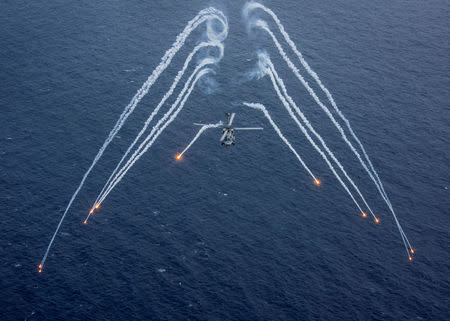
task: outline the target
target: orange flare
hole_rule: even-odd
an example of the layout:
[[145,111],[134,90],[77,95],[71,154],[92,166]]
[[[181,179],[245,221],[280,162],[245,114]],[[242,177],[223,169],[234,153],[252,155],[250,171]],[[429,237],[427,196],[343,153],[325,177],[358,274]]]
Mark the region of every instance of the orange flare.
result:
[[314,181],[314,184],[318,186],[322,183],[321,182],[320,180],[316,178]]
[[378,224],[380,221],[380,219],[379,218],[375,218],[374,221],[374,222]]
[[92,214],[94,213],[94,209],[91,209],[89,213]]
[[176,157],[177,160],[180,160],[182,158],[182,154],[177,154]]
[[410,250],[411,255],[412,254],[416,253],[415,252],[415,251],[412,247]]
[[97,209],[97,211],[100,207],[100,203],[99,203],[95,205],[95,209]]
[[409,256],[408,260],[409,258],[409,261],[412,261],[412,256]]
[[87,220],[85,219],[83,223],[83,224],[87,224]]
[[363,214],[361,214],[363,218],[366,218],[367,217],[367,213],[363,212],[361,213]]
[[42,269],[39,269],[38,273],[42,273]]

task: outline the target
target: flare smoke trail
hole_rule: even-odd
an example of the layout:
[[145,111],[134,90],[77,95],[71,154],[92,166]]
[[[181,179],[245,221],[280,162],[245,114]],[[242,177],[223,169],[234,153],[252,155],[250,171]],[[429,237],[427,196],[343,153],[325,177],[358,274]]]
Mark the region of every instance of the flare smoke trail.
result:
[[338,167],[349,182],[358,194],[374,218],[375,219],[376,217],[357,186],[351,178],[350,178],[342,165],[335,156],[333,152],[329,149],[325,142],[319,133],[317,133],[309,121],[288,93],[283,81],[279,76],[273,64],[267,54],[261,53],[260,52],[259,57],[260,61],[267,66],[268,70],[274,75],[274,78],[277,82],[282,91],[284,96],[297,113],[301,118],[303,122],[307,127],[320,142],[323,147],[327,153]]
[[[183,94],[185,93],[190,81],[186,82],[186,84],[179,96],[168,112],[163,116],[165,117],[169,115],[175,107],[179,104],[178,108],[176,110],[164,124],[156,133],[141,152],[131,160],[129,164],[125,165],[122,169],[118,174],[119,176],[113,181],[100,199],[100,202],[103,202],[104,200],[116,185],[118,184],[128,171],[135,163],[153,144],[158,137],[171,122],[176,118],[179,113],[183,108],[186,102],[194,88],[198,80],[203,76],[208,73],[213,72],[213,70],[209,68],[205,68],[198,73],[195,78],[185,95]],[[179,102],[184,95],[184,97],[180,104]],[[143,144],[147,142],[147,138],[143,143]]]
[[179,154],[180,158],[188,151],[193,144],[201,135],[206,129],[213,128],[217,128],[224,125],[222,121],[219,122],[215,124],[209,124],[203,125],[195,136],[183,151]]
[[104,195],[108,194],[110,189],[112,185],[115,185],[115,181],[120,178],[123,172],[133,165],[136,159],[142,156],[142,150],[144,150],[147,143],[154,135],[160,127],[166,120],[175,109],[178,105],[184,94],[188,88],[194,77],[205,65],[214,63],[214,60],[211,58],[205,58],[196,68],[192,73],[186,82],[182,90],[178,96],[176,100],[171,107],[163,116],[152,129],[151,131],[126,162],[110,182],[107,187],[104,187],[104,193],[98,196],[99,203],[102,203],[104,199]]
[[395,222],[399,231],[408,254],[413,253],[413,249],[399,222],[392,205],[377,172],[374,167],[363,145],[353,130],[348,120],[338,107],[328,89],[322,83],[319,77],[311,68],[285,30],[283,25],[274,12],[261,4],[256,2],[250,2],[245,5],[243,12],[245,18],[248,18],[250,10],[260,9],[270,15],[278,27],[285,40],[289,45],[309,75],[311,75],[324,93],[325,93],[333,108],[344,122],[349,131],[359,146],[371,170],[368,167],[361,157],[359,153],[348,139],[345,133],[340,125],[325,105],[323,105],[310,87],[287,56],[276,38],[264,21],[259,20],[256,25],[269,33],[283,58],[292,70],[296,76],[310,93],[316,102],[328,116],[339,131],[344,140],[358,159],[376,186],[379,192],[393,215]]
[[[123,162],[140,138],[144,133],[153,119],[159,111],[166,101],[173,93],[180,80],[183,76],[189,65],[192,59],[199,50],[206,47],[215,47],[219,49],[219,56],[215,59],[215,63],[221,60],[223,56],[224,48],[223,44],[217,41],[211,41],[209,42],[203,42],[196,46],[186,59],[182,69],[178,73],[169,89],[163,97],[157,106],[146,121],[143,127],[125,153],[122,157],[118,164],[108,179],[94,203],[89,214],[86,219],[86,220],[90,217],[90,213],[95,209],[95,207],[98,203],[99,199],[108,185],[115,175]],[[200,68],[205,65],[209,61],[204,61],[199,64]]]
[[[183,45],[188,37],[198,26],[204,22],[207,24],[207,35],[210,40],[222,41],[227,37],[228,31],[228,22],[226,16],[219,10],[211,7],[202,10],[191,20],[188,23],[182,32],[177,36],[176,40],[163,56],[160,63],[155,69],[125,108],[88,169],[83,176],[81,181],[71,198],[67,206],[47,247],[39,266],[39,272],[41,272],[51,248],[62,224],[73,202],[74,201],[91,171],[103,154],[105,150],[140,101],[148,92],[151,87],[171,62],[173,58]],[[223,29],[218,33],[215,32],[211,22],[217,19],[222,25]]]
[[299,121],[293,112],[291,107],[281,92],[277,82],[274,75],[270,69],[265,69],[271,80],[274,88],[280,100],[288,112],[291,117],[296,123],[310,143],[322,157],[325,161],[334,175],[349,195],[361,213],[364,212],[360,206],[347,186],[336,171],[333,166],[324,153],[320,148],[314,141],[310,136],[305,128]]
[[276,124],[271,117],[264,105],[257,103],[248,103],[244,102],[243,104],[248,107],[252,108],[257,109],[263,112],[265,116],[268,120],[278,135],[294,154],[304,168],[313,179],[315,181],[317,181],[317,179],[303,160],[297,152],[292,146],[282,133],[278,126]]

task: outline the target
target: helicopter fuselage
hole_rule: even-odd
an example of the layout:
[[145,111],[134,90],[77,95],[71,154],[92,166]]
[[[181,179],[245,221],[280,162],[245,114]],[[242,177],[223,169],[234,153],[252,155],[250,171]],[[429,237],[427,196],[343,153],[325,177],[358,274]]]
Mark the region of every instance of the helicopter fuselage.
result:
[[223,128],[222,133],[225,134],[225,135],[222,141],[221,140],[221,144],[228,147],[229,146],[235,145],[235,140],[234,131],[232,127],[226,126],[228,127]]

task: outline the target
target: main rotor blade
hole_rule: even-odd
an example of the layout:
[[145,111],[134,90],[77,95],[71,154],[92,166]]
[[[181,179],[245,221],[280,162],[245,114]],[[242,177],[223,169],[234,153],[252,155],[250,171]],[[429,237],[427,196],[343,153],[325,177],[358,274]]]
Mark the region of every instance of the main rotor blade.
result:
[[220,139],[220,141],[223,141],[224,140],[227,133],[227,131],[225,131]]
[[232,113],[230,119],[229,117],[229,121],[227,125],[227,126],[231,126],[232,123],[234,119],[235,115],[235,113]]
[[263,128],[259,127],[251,127],[247,128],[234,128],[234,130],[263,130]]
[[198,126],[209,126],[213,128],[215,128],[223,125],[223,123],[224,122],[220,121],[218,123],[213,126],[211,126],[212,124],[197,123],[193,123],[193,125]]

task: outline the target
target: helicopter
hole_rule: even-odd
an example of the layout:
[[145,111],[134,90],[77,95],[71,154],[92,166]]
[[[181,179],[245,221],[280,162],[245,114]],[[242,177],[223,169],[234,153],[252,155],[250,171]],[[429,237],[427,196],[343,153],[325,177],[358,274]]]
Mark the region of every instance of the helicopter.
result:
[[[263,130],[263,128],[261,127],[246,127],[234,128],[232,127],[232,123],[235,117],[236,113],[232,113],[226,112],[228,113],[225,113],[227,117],[227,122],[226,126],[222,129],[222,135],[220,139],[221,145],[224,146],[228,147],[230,146],[234,146],[236,142],[234,132],[236,130]],[[201,126],[205,124],[194,123],[194,125],[199,125]]]

